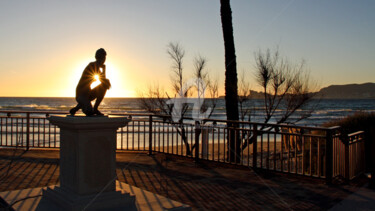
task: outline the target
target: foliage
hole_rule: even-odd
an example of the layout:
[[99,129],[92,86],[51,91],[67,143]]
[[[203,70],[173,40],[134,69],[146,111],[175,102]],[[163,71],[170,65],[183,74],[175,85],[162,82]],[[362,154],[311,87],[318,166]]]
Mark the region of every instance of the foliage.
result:
[[323,126],[327,127],[336,126],[340,126],[340,132],[346,134],[346,135],[357,131],[362,130],[366,132],[370,132],[371,128],[375,126],[375,112],[367,113],[369,112],[358,112],[354,114],[338,120],[333,120],[323,124]]

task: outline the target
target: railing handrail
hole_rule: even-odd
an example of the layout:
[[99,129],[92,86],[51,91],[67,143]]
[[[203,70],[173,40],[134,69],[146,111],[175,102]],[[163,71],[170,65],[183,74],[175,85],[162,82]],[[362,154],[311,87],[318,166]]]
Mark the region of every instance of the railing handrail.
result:
[[353,136],[361,135],[364,134],[364,131],[359,131],[355,132],[348,134],[348,137]]
[[[222,123],[233,123],[245,125],[254,125],[254,124],[258,125],[262,127],[274,127],[272,128],[278,127],[293,128],[309,130],[320,130],[325,131],[329,130],[336,129],[339,127],[337,126],[332,127],[326,128],[328,127],[302,126],[294,125],[282,123],[283,124],[269,123],[254,122],[246,121],[235,121],[231,120],[215,119],[204,119],[201,121],[205,122]],[[7,110],[0,110],[0,113],[12,114],[16,113],[23,114],[44,114],[48,115],[55,114],[69,114],[69,112],[67,111],[27,111]],[[147,113],[125,113],[113,112],[115,113],[110,113],[107,115],[114,115],[135,116],[140,116],[149,117],[151,114],[153,117],[166,118],[170,118],[170,115],[157,114]],[[185,120],[194,120],[193,118],[185,117],[182,118]]]

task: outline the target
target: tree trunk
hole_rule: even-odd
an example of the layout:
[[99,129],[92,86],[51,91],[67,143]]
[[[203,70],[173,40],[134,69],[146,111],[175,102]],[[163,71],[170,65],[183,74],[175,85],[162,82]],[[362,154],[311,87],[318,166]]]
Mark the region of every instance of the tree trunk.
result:
[[[233,33],[232,18],[232,14],[230,4],[230,0],[220,0],[221,6],[221,18],[223,34],[225,51],[225,64],[226,68],[225,77],[225,94],[226,110],[227,120],[239,120],[238,103],[237,73],[236,64],[236,59],[234,42]],[[240,140],[236,134],[236,130],[231,130],[233,131],[228,131],[228,157],[229,161],[234,162],[239,162],[241,149],[240,148]],[[228,123],[228,128],[237,128],[238,124]]]

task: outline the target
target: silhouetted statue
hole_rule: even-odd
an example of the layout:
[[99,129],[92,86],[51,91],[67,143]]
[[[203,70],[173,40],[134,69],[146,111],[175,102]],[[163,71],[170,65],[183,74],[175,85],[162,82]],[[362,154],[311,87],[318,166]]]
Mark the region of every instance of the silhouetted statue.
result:
[[[97,50],[95,55],[96,61],[89,63],[87,67],[84,70],[81,77],[76,89],[76,101],[78,102],[77,106],[70,110],[70,114],[73,115],[80,109],[88,116],[97,115],[101,116],[103,115],[98,109],[99,106],[103,99],[105,95],[107,90],[111,87],[110,81],[106,77],[106,68],[105,64],[107,52],[102,48]],[[101,83],[101,84],[92,89],[90,87],[92,83],[96,80],[95,75]],[[96,99],[94,106],[92,108],[91,102]]]

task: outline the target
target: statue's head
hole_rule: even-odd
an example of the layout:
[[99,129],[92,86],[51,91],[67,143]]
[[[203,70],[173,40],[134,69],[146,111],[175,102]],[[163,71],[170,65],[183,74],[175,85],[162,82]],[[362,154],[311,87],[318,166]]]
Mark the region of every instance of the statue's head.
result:
[[105,62],[107,53],[106,52],[103,48],[101,48],[97,50],[95,56],[96,60],[101,64],[105,64],[103,63]]

